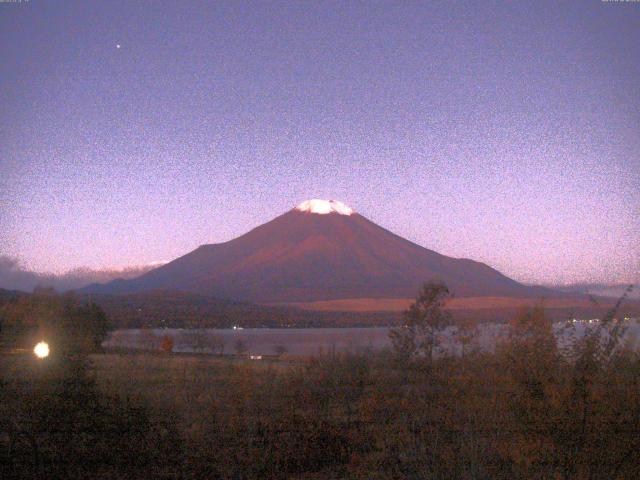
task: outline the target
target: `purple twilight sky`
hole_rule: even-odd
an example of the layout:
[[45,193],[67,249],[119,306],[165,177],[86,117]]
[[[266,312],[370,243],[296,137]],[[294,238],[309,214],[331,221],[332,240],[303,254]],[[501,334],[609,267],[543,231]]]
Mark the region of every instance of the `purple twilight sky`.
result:
[[310,198],[335,198],[395,233],[443,254],[483,261],[518,280],[530,282],[639,281],[640,260],[640,3],[588,1],[458,2],[292,2],[64,1],[25,0],[21,3],[0,3],[0,254],[19,257],[29,269],[59,272],[79,266],[110,267],[173,259],[203,244],[229,240]]

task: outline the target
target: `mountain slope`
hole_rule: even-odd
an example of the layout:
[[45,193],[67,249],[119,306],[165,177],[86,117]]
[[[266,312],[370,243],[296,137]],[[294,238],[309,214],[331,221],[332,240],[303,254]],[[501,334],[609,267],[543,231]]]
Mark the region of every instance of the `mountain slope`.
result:
[[414,297],[423,282],[432,279],[439,279],[447,283],[457,296],[509,296],[528,297],[554,295],[552,290],[525,286],[503,275],[485,264],[466,259],[456,259],[439,254],[404,239],[373,223],[340,203],[312,200],[229,242],[202,246],[181,257],[132,280],[117,280],[104,285],[91,285],[82,291],[101,293],[128,293],[159,289],[171,289],[255,302],[295,302],[364,297],[380,298]]

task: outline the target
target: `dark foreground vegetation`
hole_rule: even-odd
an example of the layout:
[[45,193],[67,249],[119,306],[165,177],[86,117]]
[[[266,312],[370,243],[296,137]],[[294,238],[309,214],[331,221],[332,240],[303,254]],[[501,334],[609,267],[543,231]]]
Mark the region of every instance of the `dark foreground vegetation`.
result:
[[[98,353],[92,341],[82,341],[93,329],[81,329],[85,334],[64,336],[68,328],[59,329],[58,351],[39,361],[31,355],[0,356],[0,478],[47,478],[340,479],[470,479],[509,478],[592,479],[639,478],[640,470],[640,355],[627,349],[621,340],[623,325],[614,319],[614,312],[602,322],[612,334],[603,337],[597,326],[592,333],[559,349],[543,309],[526,310],[512,320],[511,336],[491,354],[468,351],[460,358],[437,357],[440,330],[453,320],[441,308],[448,291],[443,286],[429,285],[405,316],[406,327],[394,331],[394,351],[364,355],[331,355],[298,362],[252,362],[248,360],[164,354],[122,355]],[[461,330],[473,336],[472,324]],[[68,305],[67,313],[78,312]]]

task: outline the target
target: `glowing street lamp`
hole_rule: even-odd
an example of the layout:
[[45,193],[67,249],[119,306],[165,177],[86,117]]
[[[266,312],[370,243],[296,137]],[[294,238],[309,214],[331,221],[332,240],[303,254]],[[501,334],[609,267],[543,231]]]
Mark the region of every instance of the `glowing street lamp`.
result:
[[39,358],[44,358],[48,356],[50,352],[49,346],[46,342],[42,341],[35,345],[34,350],[33,350],[35,355]]

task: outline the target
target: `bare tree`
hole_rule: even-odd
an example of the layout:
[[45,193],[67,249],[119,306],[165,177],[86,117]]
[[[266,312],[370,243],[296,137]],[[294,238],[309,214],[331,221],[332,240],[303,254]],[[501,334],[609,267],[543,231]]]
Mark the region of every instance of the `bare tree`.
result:
[[203,353],[207,349],[210,344],[209,338],[207,333],[205,329],[194,329],[189,331],[186,335],[188,344],[192,348],[194,352],[199,353]]
[[275,345],[273,348],[274,353],[279,357],[287,353],[288,352],[288,348],[287,350],[286,346],[279,344],[280,345]]
[[477,334],[478,323],[471,317],[456,321],[456,338],[461,347],[461,355],[464,357],[474,347],[473,342]]
[[160,340],[158,336],[154,333],[152,329],[145,327],[140,330],[138,340],[141,347],[145,350],[154,350],[158,349],[160,344]]
[[236,353],[236,355],[240,356],[246,354],[247,350],[247,346],[243,339],[237,339],[234,344],[234,348]]
[[428,282],[423,287],[415,302],[404,313],[405,326],[390,331],[390,336],[395,352],[406,359],[424,355],[431,364],[434,352],[439,345],[441,332],[451,324],[451,314],[444,309],[444,304],[450,295],[448,287],[444,283],[434,282]]
[[226,342],[224,338],[225,337],[223,337],[219,335],[215,335],[210,339],[213,351],[218,353],[220,355],[224,355],[224,351]]

